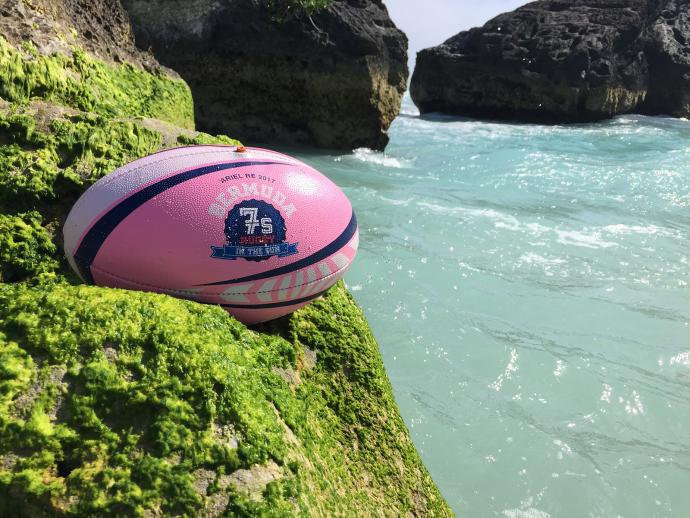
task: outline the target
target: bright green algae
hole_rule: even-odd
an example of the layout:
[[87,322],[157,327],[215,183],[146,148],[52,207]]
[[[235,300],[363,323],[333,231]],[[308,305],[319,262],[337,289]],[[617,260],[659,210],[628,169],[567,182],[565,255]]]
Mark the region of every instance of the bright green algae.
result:
[[16,49],[0,36],[0,97],[8,101],[24,103],[36,98],[70,107],[82,111],[112,117],[149,117],[161,119],[185,128],[193,129],[193,102],[187,85],[181,80],[168,77],[164,72],[150,73],[128,64],[114,66],[98,61],[77,48],[71,56],[60,54],[46,56],[38,53],[28,44],[24,50]]
[[[398,415],[377,346],[360,311],[342,285],[336,286],[324,299],[261,332],[252,332],[219,309],[161,295],[60,284],[6,284],[0,288],[0,468],[0,514],[24,505],[23,510],[45,509],[54,514],[141,514],[145,508],[189,515],[211,508],[223,492],[229,496],[228,510],[243,515],[372,515],[381,510],[396,517],[409,511],[446,514],[446,507],[421,464]],[[233,471],[274,465],[272,479],[253,495],[240,485],[230,483]],[[197,490],[201,475],[208,477],[207,490]]]
[[[17,255],[4,246],[0,254],[0,280],[18,281],[40,271],[45,273],[65,264],[60,251],[60,230],[70,208],[82,192],[100,178],[126,163],[159,150],[166,139],[176,145],[211,143],[234,145],[238,142],[225,136],[214,136],[184,130],[193,125],[191,93],[186,84],[178,79],[148,73],[128,65],[109,65],[98,61],[77,50],[71,58],[62,55],[44,56],[15,50],[0,36],[0,94],[7,103],[0,105],[0,214],[15,216],[12,222],[6,219],[1,223],[11,236],[0,236],[0,243],[9,242],[13,251],[28,251],[30,255]],[[158,131],[149,129],[143,116],[155,117],[166,122],[178,122],[181,126],[157,125],[170,131],[177,129],[178,133],[167,139]],[[43,245],[35,247],[37,240],[43,243],[47,238],[56,244],[48,251]],[[31,231],[18,225],[32,213]],[[51,257],[39,268],[37,256],[46,252]]]
[[82,191],[98,179],[131,159],[147,155],[160,147],[161,136],[131,121],[119,121],[92,114],[77,114],[51,120],[46,131],[37,131],[35,117],[25,113],[24,107],[14,107],[15,114],[0,114],[0,128],[5,144],[0,149],[0,208],[4,210],[23,210],[39,205],[47,209],[46,205],[58,202],[71,205]]
[[[77,285],[60,251],[60,228],[75,199],[96,180],[121,165],[159,149],[166,141],[175,144],[238,143],[232,139],[183,131],[166,136],[138,116],[155,117],[191,128],[191,97],[185,83],[128,66],[103,64],[77,51],[73,56],[39,56],[29,48],[30,59],[16,60],[21,53],[0,39],[0,94],[8,103],[0,106],[0,515],[71,516],[104,515],[140,516],[149,513],[167,515],[311,516],[446,515],[450,513],[417,455],[395,405],[378,348],[362,313],[341,284],[306,309],[252,332],[221,309],[160,295]],[[148,87],[129,89],[135,79]]]
[[38,212],[33,211],[14,215],[0,214],[0,282],[12,282],[36,276],[40,274],[54,272],[61,262],[57,259],[57,248],[51,240],[50,231],[42,226],[42,217]]
[[[0,433],[2,448],[0,465],[12,464],[12,471],[0,471],[0,500],[17,508],[10,496],[20,494],[27,506],[80,514],[101,513],[138,514],[145,508],[192,514],[203,504],[194,487],[194,470],[211,469],[219,475],[272,460],[285,464],[287,450],[283,429],[273,409],[277,404],[294,419],[289,387],[267,367],[282,365],[295,355],[293,346],[282,340],[265,338],[247,330],[220,309],[149,294],[64,285],[42,286],[4,285],[0,290],[0,352],[2,369]],[[217,429],[230,426],[237,445],[230,444]],[[278,501],[289,487],[288,479],[274,495]]]

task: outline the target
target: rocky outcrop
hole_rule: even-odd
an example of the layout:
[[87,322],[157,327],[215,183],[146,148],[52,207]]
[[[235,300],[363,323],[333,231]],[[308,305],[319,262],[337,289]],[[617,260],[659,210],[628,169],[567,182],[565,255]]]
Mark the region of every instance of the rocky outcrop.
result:
[[[0,51],[0,516],[371,516],[384,512],[394,516],[448,516],[450,511],[421,462],[398,411],[378,347],[363,314],[341,282],[315,303],[281,320],[250,330],[219,308],[161,295],[80,285],[60,251],[60,230],[73,203],[89,186],[116,167],[169,146],[201,143],[238,144],[228,137],[195,132],[190,88],[124,39],[128,29],[124,25],[108,40],[110,28],[92,26],[88,38],[78,16],[70,25],[69,10],[72,0],[34,0],[6,8],[0,21]],[[106,10],[109,2],[92,2],[93,24],[114,22]],[[34,24],[41,26],[39,33],[21,33]]]
[[246,142],[304,144],[330,148],[351,149],[364,146],[376,149],[383,149],[388,141],[387,130],[398,113],[407,78],[406,37],[391,21],[381,0],[337,0],[310,16],[301,11],[280,19],[266,2],[258,0],[230,0],[223,2],[207,0],[125,0],[139,47],[151,49],[159,61],[180,73],[192,89],[198,127],[207,132],[232,134]]
[[652,4],[654,16],[650,19],[645,32],[644,47],[649,69],[648,90],[645,102],[639,111],[650,114],[667,114],[680,117],[690,117],[690,2],[679,0],[658,0]]
[[494,18],[481,27],[462,32],[438,46],[420,51],[411,85],[412,98],[422,112],[438,111],[477,117],[549,122],[574,122],[599,120],[626,112],[660,113],[684,116],[690,114],[689,96],[690,90],[690,25],[688,21],[688,2],[672,0],[540,0]]

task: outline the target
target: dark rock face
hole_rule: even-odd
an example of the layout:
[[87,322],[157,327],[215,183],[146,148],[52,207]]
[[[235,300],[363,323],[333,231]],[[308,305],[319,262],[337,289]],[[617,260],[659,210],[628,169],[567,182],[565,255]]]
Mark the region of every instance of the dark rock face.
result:
[[408,75],[406,60],[407,38],[393,24],[381,0],[337,0],[311,17],[299,14],[277,22],[265,3],[259,0],[230,0],[223,2],[207,0],[124,0],[139,47],[151,49],[159,61],[175,70],[188,82],[194,95],[197,126],[207,132],[232,134],[246,143],[269,142],[293,143],[343,149],[365,146],[381,150],[388,142],[387,130],[399,110]]
[[669,0],[660,2],[646,30],[644,46],[649,65],[649,86],[646,100],[640,111],[652,114],[666,114],[681,117],[690,116],[690,6],[688,1]]
[[419,52],[411,87],[412,98],[422,112],[436,111],[480,117],[550,122],[572,122],[597,120],[628,112],[661,113],[686,116],[690,111],[690,22],[687,0],[540,0],[494,18],[482,27],[460,33],[437,47]]

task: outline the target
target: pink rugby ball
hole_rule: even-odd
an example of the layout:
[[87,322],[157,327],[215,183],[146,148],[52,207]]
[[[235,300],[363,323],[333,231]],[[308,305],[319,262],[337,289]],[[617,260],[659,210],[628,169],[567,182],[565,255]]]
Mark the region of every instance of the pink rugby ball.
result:
[[203,145],[166,150],[135,161],[116,170],[93,185],[79,198],[67,218],[64,229],[64,249],[70,264],[84,281],[110,287],[159,292],[204,303],[219,304],[244,323],[253,324],[277,318],[298,309],[321,295],[342,277],[355,257],[358,245],[358,227],[351,204],[345,195],[333,182],[311,167],[289,156],[263,149]]

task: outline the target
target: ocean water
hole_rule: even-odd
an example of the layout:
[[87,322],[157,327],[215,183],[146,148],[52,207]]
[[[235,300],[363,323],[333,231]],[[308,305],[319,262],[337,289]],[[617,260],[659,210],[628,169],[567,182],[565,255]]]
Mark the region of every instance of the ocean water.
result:
[[408,97],[391,131],[391,142],[385,154],[362,149],[343,155],[297,151],[298,155],[336,181],[349,195],[360,221],[361,249],[346,281],[367,316],[378,339],[402,414],[426,465],[453,509],[463,517],[616,517],[690,516],[690,121],[632,115],[597,124],[562,126],[503,124],[436,116],[420,118]]

